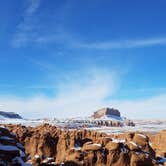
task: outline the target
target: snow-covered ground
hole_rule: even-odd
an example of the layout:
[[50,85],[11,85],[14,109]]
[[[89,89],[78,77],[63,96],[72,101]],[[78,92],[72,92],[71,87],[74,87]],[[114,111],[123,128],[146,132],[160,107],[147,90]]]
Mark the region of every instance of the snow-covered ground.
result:
[[103,116],[104,117],[97,119],[100,120],[106,120],[119,121],[123,121],[124,119],[125,118],[113,115],[107,115]]
[[44,120],[38,120],[24,119],[17,119],[3,118],[4,119],[0,119],[0,124],[19,124],[27,126],[32,126],[33,127],[38,125],[44,123]]
[[[150,132],[152,132],[151,133],[160,131],[166,129],[166,120],[133,120],[136,125],[135,127],[126,126],[120,127],[108,127],[104,126],[100,127],[96,127],[92,125],[90,125],[85,129],[91,130],[95,130],[99,132],[105,132],[109,134],[114,133],[123,133],[131,131]],[[29,120],[23,119],[11,119],[5,118],[7,119],[2,118],[4,119],[0,119],[0,124],[21,124],[27,126],[36,126],[42,124],[47,123],[61,127],[76,128],[81,128],[81,125],[78,123],[74,123],[70,121],[66,120],[46,119]]]
[[166,129],[166,120],[133,120],[136,125],[133,127],[129,126],[117,127],[105,127],[105,126],[98,128],[100,127],[94,128],[90,128],[90,130],[95,130],[99,132],[104,132],[108,134],[117,133],[117,134],[122,133],[129,132],[133,132],[137,131],[142,132],[146,132],[155,133],[163,130]]

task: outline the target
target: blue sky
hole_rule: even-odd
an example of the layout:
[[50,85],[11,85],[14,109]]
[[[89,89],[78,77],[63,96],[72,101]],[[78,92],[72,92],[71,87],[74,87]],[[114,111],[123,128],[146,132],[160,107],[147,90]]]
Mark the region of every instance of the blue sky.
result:
[[0,19],[1,23],[0,30],[0,48],[1,52],[0,59],[0,109],[10,111],[18,112],[27,117],[38,117],[52,116],[63,117],[67,115],[74,116],[88,115],[97,108],[105,106],[116,107],[126,116],[133,118],[166,118],[165,104],[166,98],[166,79],[165,75],[166,69],[166,10],[165,12],[166,1],[162,0],[110,0],[95,0],[91,1],[87,0],[52,0],[48,1],[44,0],[16,0],[13,2],[6,0],[0,4]]

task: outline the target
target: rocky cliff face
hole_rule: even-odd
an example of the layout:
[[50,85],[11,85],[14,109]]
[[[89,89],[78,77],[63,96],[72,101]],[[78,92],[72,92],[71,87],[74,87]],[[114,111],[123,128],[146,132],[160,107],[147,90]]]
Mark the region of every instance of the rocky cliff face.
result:
[[153,148],[156,152],[156,156],[161,157],[159,156],[163,156],[166,157],[166,130],[163,130],[163,131],[157,134],[152,137],[151,138],[152,146]]
[[[149,139],[146,135],[138,133],[128,133],[120,135],[107,135],[103,133],[98,133],[94,131],[82,130],[63,130],[47,124],[33,128],[31,127],[26,127],[19,125],[8,125],[9,130],[14,132],[17,136],[18,140],[24,145],[26,152],[31,158],[30,162],[34,165],[52,165],[91,166],[149,166],[156,166],[160,164],[164,164],[164,158],[160,158],[156,156],[156,154],[149,141]],[[162,145],[158,146],[154,141],[155,150],[161,149]],[[158,135],[155,139],[160,139]]]
[[104,116],[115,116],[120,117],[121,116],[119,110],[112,108],[103,108],[95,112],[94,113],[91,117],[93,117],[95,119],[102,118]]

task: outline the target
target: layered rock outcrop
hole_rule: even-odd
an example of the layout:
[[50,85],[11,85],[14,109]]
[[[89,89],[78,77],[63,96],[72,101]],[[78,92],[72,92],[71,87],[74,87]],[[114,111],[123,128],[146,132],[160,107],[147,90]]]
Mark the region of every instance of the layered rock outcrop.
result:
[[139,133],[128,133],[120,135],[108,135],[104,133],[99,133],[94,131],[86,130],[66,130],[62,129],[46,124],[34,128],[17,125],[8,125],[9,130],[15,132],[19,141],[25,146],[26,152],[32,159],[28,161],[34,165],[62,165],[95,166],[152,166],[156,166],[160,164],[164,164],[164,158],[156,158],[155,152],[152,148],[148,138],[146,135]]
[[102,118],[104,116],[115,116],[120,117],[121,116],[119,110],[112,108],[103,108],[95,112],[94,113],[92,116],[94,119]]

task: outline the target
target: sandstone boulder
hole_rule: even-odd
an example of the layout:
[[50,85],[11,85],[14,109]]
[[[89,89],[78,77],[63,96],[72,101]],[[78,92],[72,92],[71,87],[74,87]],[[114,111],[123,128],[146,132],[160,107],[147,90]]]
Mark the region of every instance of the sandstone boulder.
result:
[[132,153],[130,161],[130,166],[153,166],[152,159],[148,156],[144,155],[146,154],[140,153]]
[[114,142],[110,141],[110,142],[106,144],[105,148],[110,151],[120,150],[120,145],[122,144]]
[[101,144],[87,143],[89,144],[84,144],[82,148],[82,151],[96,151],[101,149],[102,148]]

